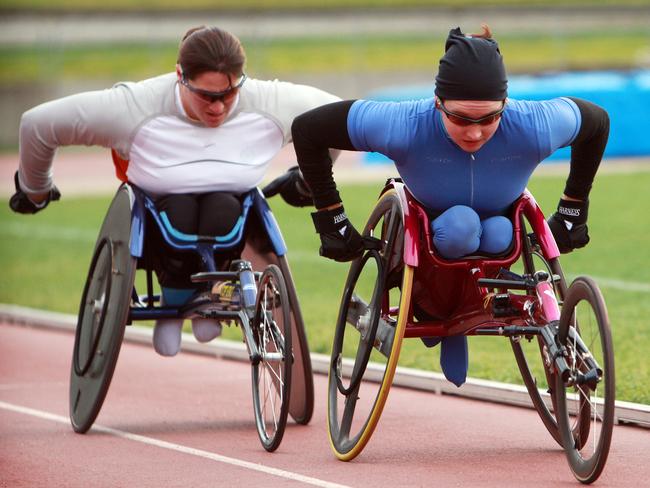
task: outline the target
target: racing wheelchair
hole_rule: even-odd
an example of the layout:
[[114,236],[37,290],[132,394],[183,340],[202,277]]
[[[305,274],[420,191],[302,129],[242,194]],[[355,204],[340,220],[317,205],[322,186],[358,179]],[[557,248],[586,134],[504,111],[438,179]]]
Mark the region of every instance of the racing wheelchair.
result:
[[[455,260],[443,259],[434,249],[428,215],[400,180],[390,179],[383,189],[362,233],[366,241],[375,241],[350,266],[338,315],[329,370],[328,401],[328,426],[330,442],[336,456],[345,462],[355,458],[366,446],[379,420],[391,386],[404,338],[419,338],[435,342],[447,336],[477,335],[502,336],[509,339],[521,375],[533,405],[550,434],[565,450],[571,470],[579,481],[589,484],[599,477],[608,456],[614,420],[615,388],[613,347],[605,303],[596,283],[588,277],[578,277],[567,287],[559,261],[559,251],[542,213],[532,195],[527,190],[510,208],[514,237],[510,250],[499,256],[470,256]],[[547,388],[547,396],[539,388]]]
[[[308,424],[313,413],[314,395],[311,363],[301,310],[286,256],[287,249],[277,224],[261,190],[255,188],[242,196],[242,214],[229,234],[222,236],[192,236],[177,233],[157,211],[151,198],[136,186],[124,182],[119,188],[107,212],[96,243],[80,305],[72,361],[70,387],[70,418],[74,431],[84,433],[91,427],[101,408],[109,387],[118,357],[126,326],[137,320],[200,317],[232,321],[241,327],[252,369],[252,388],[255,422],[262,445],[268,451],[275,451],[281,442],[289,414],[298,424]],[[157,231],[171,249],[189,253],[199,257],[203,270],[190,278],[205,291],[183,306],[163,306],[154,291],[150,250],[146,237]],[[146,272],[146,294],[139,295],[134,286],[136,267]],[[222,253],[232,257],[216,266],[215,256]],[[216,293],[213,284],[228,284]]]

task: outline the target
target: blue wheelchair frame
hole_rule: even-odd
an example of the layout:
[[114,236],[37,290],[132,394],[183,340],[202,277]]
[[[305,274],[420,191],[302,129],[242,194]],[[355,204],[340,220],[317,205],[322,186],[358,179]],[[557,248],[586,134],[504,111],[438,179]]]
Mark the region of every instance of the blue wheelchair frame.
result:
[[[166,243],[173,249],[196,253],[201,259],[203,272],[194,276],[193,281],[200,282],[240,279],[244,271],[252,271],[251,267],[261,270],[269,264],[276,264],[282,272],[290,299],[293,343],[292,393],[289,413],[297,423],[305,425],[311,420],[314,404],[314,389],[310,353],[298,297],[287,258],[287,248],[278,224],[261,190],[255,188],[242,195],[242,214],[229,234],[225,236],[195,236],[183,234],[172,228],[166,218],[157,211],[153,199],[142,190],[126,182],[122,185],[128,189],[131,201],[131,222],[128,246],[131,257],[143,264],[140,268],[146,271],[146,295],[139,296],[133,286],[131,302],[126,320],[127,326],[134,320],[154,320],[164,318],[188,317],[196,310],[196,306],[191,304],[176,306],[156,306],[160,301],[160,296],[153,293],[154,277],[145,249],[145,226],[154,222]],[[242,248],[241,259],[232,261],[234,268],[229,271],[216,271],[214,253],[231,251],[238,248]],[[245,310],[232,311],[228,314],[224,311],[220,312],[220,317],[241,320]],[[257,249],[257,237],[264,237],[263,249]],[[253,232],[246,228],[253,223],[261,227]],[[253,272],[258,279],[261,273]]]
[[[255,188],[244,194],[242,198],[242,213],[230,232],[223,236],[204,236],[184,234],[173,228],[164,212],[160,212],[156,209],[153,199],[139,188],[130,184],[134,197],[131,219],[130,253],[134,258],[141,259],[145,258],[145,231],[147,216],[156,224],[165,243],[175,250],[194,252],[200,256],[203,270],[202,277],[197,277],[197,281],[207,281],[208,273],[211,278],[232,279],[237,277],[237,272],[229,271],[217,272],[214,256],[215,252],[231,250],[241,245],[251,210],[255,212],[269,239],[274,254],[280,257],[286,255],[287,248],[276,220],[267,202],[259,189]],[[145,267],[147,274],[147,295],[143,297],[138,296],[134,287],[133,300],[137,306],[130,308],[128,323],[134,320],[153,320],[163,318],[174,318],[187,315],[187,307],[154,307],[153,304],[160,299],[159,295],[154,295],[152,271],[149,267]]]

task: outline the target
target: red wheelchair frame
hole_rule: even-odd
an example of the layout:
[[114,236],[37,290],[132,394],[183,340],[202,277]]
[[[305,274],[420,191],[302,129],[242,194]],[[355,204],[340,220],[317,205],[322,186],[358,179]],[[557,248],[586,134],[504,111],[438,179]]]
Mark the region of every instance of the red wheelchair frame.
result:
[[[432,315],[449,317],[443,320],[422,322],[414,322],[412,318],[413,308],[410,309],[410,318],[406,325],[405,338],[480,334],[479,328],[503,326],[502,320],[496,323],[486,309],[486,300],[491,300],[495,295],[489,293],[490,282],[484,278],[496,276],[501,268],[508,268],[518,260],[521,255],[523,242],[522,234],[523,230],[522,214],[529,221],[536,236],[543,255],[549,259],[557,258],[560,254],[542,212],[532,195],[527,191],[515,202],[511,213],[514,235],[512,249],[503,257],[471,257],[460,260],[448,260],[439,256],[432,245],[433,237],[426,212],[404,186],[402,191],[398,193],[405,201],[404,263],[416,268],[414,281],[422,281],[431,297],[437,297],[436,301],[430,300],[430,305],[439,306],[448,300],[449,291],[464,290],[462,303],[456,304],[452,316],[448,310],[436,310]],[[547,314],[546,321],[559,320],[559,309],[556,301],[544,292],[553,289],[550,283],[542,282],[537,285],[537,298],[546,305],[536,310],[537,318],[541,318],[539,314]],[[511,297],[511,305],[522,312],[529,302],[528,296]],[[510,317],[504,322],[521,324],[523,320],[519,317]]]
[[[591,483],[601,474],[608,454],[614,418],[614,358],[606,308],[601,294],[592,278],[580,277],[567,289],[558,258],[560,253],[540,208],[528,190],[513,204],[510,211],[514,232],[512,247],[501,256],[470,256],[457,260],[443,259],[434,249],[428,214],[400,180],[388,180],[362,234],[379,240],[380,250],[370,249],[352,263],[345,286],[338,318],[329,372],[328,421],[330,441],[336,457],[346,461],[355,458],[368,443],[381,415],[396,369],[403,338],[426,338],[459,335],[487,335],[508,337],[533,404],[551,435],[564,448],[574,475],[582,482]],[[534,359],[542,361],[544,376],[536,377],[529,365]],[[539,388],[544,382],[548,385],[551,401],[545,402]],[[509,270],[521,258],[524,270],[521,275]],[[527,340],[536,342],[535,354],[521,346]],[[375,382],[365,381],[372,376],[381,380]],[[542,269],[536,271],[537,261],[542,262]]]

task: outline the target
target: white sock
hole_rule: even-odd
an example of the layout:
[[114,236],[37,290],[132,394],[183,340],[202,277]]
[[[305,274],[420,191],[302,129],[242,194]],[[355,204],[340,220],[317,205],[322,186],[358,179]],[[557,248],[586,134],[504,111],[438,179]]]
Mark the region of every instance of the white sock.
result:
[[216,320],[199,317],[192,318],[192,330],[195,338],[201,343],[208,342],[220,335],[222,330],[222,324]]
[[153,345],[157,353],[163,356],[173,356],[179,353],[181,341],[181,331],[184,319],[178,318],[172,319],[158,319],[155,325],[153,335]]

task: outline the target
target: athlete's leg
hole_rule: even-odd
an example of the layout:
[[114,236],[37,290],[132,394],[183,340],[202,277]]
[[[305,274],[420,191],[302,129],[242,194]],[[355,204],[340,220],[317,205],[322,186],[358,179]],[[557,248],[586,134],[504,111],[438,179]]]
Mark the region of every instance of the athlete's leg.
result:
[[[180,349],[183,319],[179,318],[157,319],[156,321],[153,334],[153,342],[154,348],[160,355],[167,356],[173,356],[177,354]],[[167,287],[162,287],[161,305],[172,306],[183,305],[190,297],[194,293],[194,289],[179,289]]]
[[[445,211],[432,222],[433,237],[434,245],[439,253],[447,259],[453,259],[475,253],[480,247],[482,230],[480,218],[474,210],[467,206],[457,205]],[[429,347],[433,347],[436,343],[441,342],[441,350],[440,363],[446,378],[457,386],[461,386],[465,382],[468,366],[468,351],[467,338],[463,336],[451,336],[442,338],[430,338],[424,343]]]
[[[240,217],[242,210],[241,202],[238,197],[230,193],[218,192],[213,192],[200,195],[199,201],[198,224],[198,234],[203,235],[225,236],[230,233]],[[222,324],[214,319],[196,317],[192,319],[192,330],[195,337],[199,342],[208,342],[221,334],[222,328]]]
[[242,213],[242,206],[238,197],[230,193],[220,192],[214,192],[201,195],[199,200],[198,223],[198,234],[205,235],[223,236],[228,234],[233,228]]
[[[175,288],[194,288],[189,276],[198,271],[198,258],[191,253],[176,251],[167,246],[161,237],[159,242],[155,243],[158,249],[151,249],[156,257],[155,270],[161,286]],[[189,194],[172,194],[164,197],[156,202],[156,206],[163,220],[167,221],[174,230],[184,234],[193,235],[198,234],[199,206],[197,196]]]
[[[192,273],[196,271],[196,259],[192,256],[185,253],[180,253],[166,247],[162,241],[158,245],[160,252],[156,252],[157,257],[155,269],[161,288],[162,296],[160,305],[173,306],[183,305],[191,296],[196,291],[189,279]],[[163,197],[155,203],[162,218],[168,221],[172,228],[181,233],[192,235],[198,232],[198,202],[196,196],[185,194],[173,194]],[[156,319],[153,336],[154,350],[164,356],[175,356],[180,349],[183,318]]]
[[500,254],[504,252],[510,247],[513,237],[513,227],[511,221],[507,218],[503,216],[495,216],[481,221],[482,231],[480,242],[479,251],[491,254]]
[[474,210],[466,206],[458,205],[448,209],[431,222],[432,229],[434,233],[433,238],[433,243],[437,250],[444,258],[453,259],[466,255],[471,254],[478,250],[480,244],[481,230],[481,224],[479,216]]

